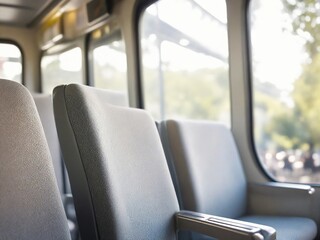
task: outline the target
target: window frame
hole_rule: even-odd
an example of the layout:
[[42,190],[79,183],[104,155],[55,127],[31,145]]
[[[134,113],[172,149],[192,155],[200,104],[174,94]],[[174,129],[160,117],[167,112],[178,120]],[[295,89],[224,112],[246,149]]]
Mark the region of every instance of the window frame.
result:
[[249,99],[248,104],[249,112],[248,110],[249,118],[249,127],[250,125],[249,132],[249,144],[252,155],[254,157],[254,161],[253,161],[256,165],[258,169],[268,181],[273,182],[280,182],[276,179],[275,179],[263,165],[262,161],[260,160],[256,146],[254,135],[255,133],[254,128],[255,124],[254,115],[254,98],[253,93],[254,95],[253,70],[253,61],[252,46],[251,37],[250,14],[250,5],[253,0],[246,0],[245,13],[245,22],[246,34],[245,32],[246,38],[246,50],[248,58],[247,59],[247,69],[248,75],[247,75]]
[[140,39],[141,33],[140,23],[141,23],[143,16],[144,13],[147,8],[160,0],[142,0],[136,5],[135,10],[136,15],[135,15],[134,19],[135,37],[134,35],[135,42],[135,46],[137,50],[136,52],[137,72],[137,82],[136,80],[137,88],[137,107],[143,109],[145,109],[144,88],[142,76],[143,76],[143,72],[142,51],[142,47]]

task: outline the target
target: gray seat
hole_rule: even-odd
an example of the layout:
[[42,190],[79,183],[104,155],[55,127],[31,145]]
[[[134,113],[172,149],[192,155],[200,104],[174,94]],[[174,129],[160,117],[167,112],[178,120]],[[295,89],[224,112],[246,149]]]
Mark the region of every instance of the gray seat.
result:
[[79,234],[78,235],[78,231],[75,211],[71,193],[69,181],[65,166],[62,160],[62,156],[54,119],[53,108],[52,96],[49,94],[40,94],[36,93],[38,94],[33,94],[33,96],[40,118],[46,137],[49,147],[53,163],[53,165],[57,182],[68,220],[69,229],[71,234],[72,239],[77,239]]
[[0,110],[1,114],[0,123],[0,157],[1,161],[0,176],[0,233],[1,239],[40,239],[65,240],[70,239],[70,235],[67,222],[55,177],[49,150],[37,110],[31,95],[26,88],[16,82],[4,80],[0,80]]
[[63,154],[69,174],[71,186],[75,202],[81,236],[82,240],[107,239],[176,239],[176,230],[181,229],[187,229],[223,239],[275,239],[275,233],[274,229],[263,226],[225,219],[193,212],[180,212],[178,203],[158,133],[153,120],[145,111],[123,107],[126,103],[122,95],[112,92],[79,85],[73,84],[65,86],[59,86],[54,91],[54,111]]
[[[169,166],[171,166],[171,172],[176,183],[176,190],[181,199],[180,200],[181,207],[188,210],[197,211],[271,226],[277,230],[277,240],[311,240],[315,238],[317,233],[317,227],[314,221],[305,217],[256,215],[254,211],[250,211],[248,200],[248,186],[236,145],[230,130],[222,124],[206,121],[176,120],[168,120],[160,123],[160,132],[163,143],[165,146]],[[307,190],[305,196],[308,197]]]
[[61,152],[55,124],[54,120],[52,99],[50,94],[33,94],[33,96],[40,118],[46,137],[50,151],[53,162],[54,169],[60,193],[64,195],[65,191],[64,188],[64,168],[63,163],[61,159]]

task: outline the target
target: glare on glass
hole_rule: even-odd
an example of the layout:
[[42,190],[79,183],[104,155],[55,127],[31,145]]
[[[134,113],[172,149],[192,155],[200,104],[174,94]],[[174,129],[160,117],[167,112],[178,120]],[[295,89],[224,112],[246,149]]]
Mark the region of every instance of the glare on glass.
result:
[[6,79],[16,81],[21,83],[22,81],[22,61],[21,52],[18,47],[12,44],[6,43],[0,43],[0,78],[2,79]]
[[226,6],[225,0],[213,1],[209,0],[161,0],[148,7],[144,13],[140,23],[142,63],[143,69],[143,95],[145,108],[158,120],[175,117],[175,118],[206,119],[218,121],[230,125],[230,110],[228,66],[228,44]]
[[97,47],[93,49],[93,74],[94,86],[101,88],[109,89],[123,92],[127,95],[127,60],[123,40],[117,40],[107,44]]
[[57,86],[63,84],[76,83],[80,83],[80,84],[84,82],[83,78],[82,69],[82,52],[80,48],[76,47],[61,53],[50,55],[46,55],[42,58],[41,62],[42,80],[42,91],[46,93],[52,93],[53,89]]

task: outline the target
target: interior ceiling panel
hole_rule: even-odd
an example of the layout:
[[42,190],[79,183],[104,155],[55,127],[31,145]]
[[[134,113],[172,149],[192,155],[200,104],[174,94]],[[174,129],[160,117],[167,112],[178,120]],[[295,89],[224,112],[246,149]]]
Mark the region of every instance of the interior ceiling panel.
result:
[[30,26],[42,13],[51,9],[55,6],[59,4],[63,0],[0,0],[0,22],[7,25],[11,25],[25,27]]

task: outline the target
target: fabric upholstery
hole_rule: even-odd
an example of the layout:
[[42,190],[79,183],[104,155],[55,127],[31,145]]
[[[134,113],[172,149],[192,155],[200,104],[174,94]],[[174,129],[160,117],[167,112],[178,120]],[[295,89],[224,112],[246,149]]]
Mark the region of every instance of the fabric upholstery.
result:
[[[181,186],[180,188],[178,177],[177,179],[177,174],[175,166],[173,160],[172,152],[170,149],[170,144],[167,143],[168,139],[167,132],[165,128],[165,124],[163,121],[162,123],[156,122],[156,124],[161,140],[163,143],[163,147],[167,161],[167,162],[171,177],[175,190],[180,208],[185,210],[183,200],[181,196],[181,190],[180,192]],[[179,233],[180,235],[184,233]],[[187,238],[185,237],[184,237],[185,239]]]
[[[179,208],[161,144],[154,121],[146,112],[136,109],[130,109],[110,104],[123,105],[124,101],[115,100],[116,95],[108,91],[95,89],[85,86],[72,84],[63,87],[59,87],[54,90],[54,104],[55,114],[61,116],[56,119],[60,140],[70,144],[62,148],[67,166],[77,165],[80,171],[82,167],[86,178],[87,186],[90,196],[91,210],[97,225],[98,239],[175,239],[174,220],[174,214]],[[75,200],[79,196],[73,188],[73,175],[69,174]],[[65,118],[61,117],[62,111],[66,111]],[[80,206],[76,204],[76,211]]]
[[[64,207],[68,218],[68,224],[72,239],[77,239],[78,235],[78,231],[76,221],[76,216],[74,212],[74,208],[73,203],[67,202],[65,198],[65,194],[70,194],[70,185],[67,173],[65,169],[65,166],[62,160],[62,156],[55,123],[54,119],[53,108],[52,96],[49,94],[33,94],[33,96],[40,118],[46,137],[49,147],[53,163],[56,178],[62,199],[64,203]],[[63,188],[65,184],[65,189]]]
[[61,194],[65,193],[64,192],[64,185],[63,181],[64,177],[63,174],[64,168],[63,164],[61,160],[61,154],[60,147],[55,124],[53,112],[53,105],[52,100],[50,94],[33,94],[33,96],[40,118],[46,137],[50,151],[53,162],[53,164],[58,185]]
[[277,233],[277,240],[312,240],[316,238],[317,232],[317,227],[314,221],[310,219],[306,218],[298,217],[292,217],[270,216],[245,216],[238,219],[241,220],[265,225],[270,226],[276,229]]
[[213,213],[220,216],[235,218],[242,216],[245,212],[246,204],[246,181],[237,150],[233,139],[229,130],[221,125],[208,122],[200,122],[168,120],[163,124],[166,124],[168,142],[170,146],[177,175],[179,182],[181,195],[185,209],[190,210],[209,213]]
[[0,172],[0,210],[1,214],[0,227],[1,239],[48,239],[62,239],[70,239],[67,220],[63,208],[53,169],[50,153],[36,108],[35,104],[30,93],[21,85],[12,81],[0,80],[0,110],[1,114],[0,123],[0,159],[1,163]]
[[[166,137],[163,142],[171,152],[172,157],[168,159],[175,168],[178,184],[180,188],[181,196],[184,209],[189,210],[198,211],[210,214],[233,218],[241,220],[270,226],[275,228],[277,232],[277,240],[310,240],[314,239],[317,233],[317,227],[314,221],[308,218],[296,217],[268,216],[245,216],[247,211],[246,206],[247,185],[237,148],[230,130],[224,125],[208,121],[174,120],[168,120],[161,123],[161,135]],[[207,237],[202,235],[194,234],[192,239],[207,239]]]

